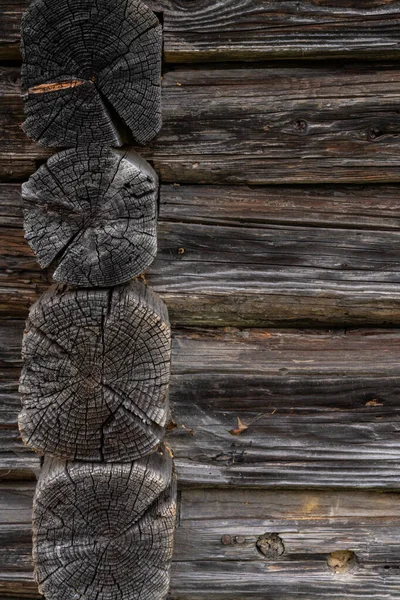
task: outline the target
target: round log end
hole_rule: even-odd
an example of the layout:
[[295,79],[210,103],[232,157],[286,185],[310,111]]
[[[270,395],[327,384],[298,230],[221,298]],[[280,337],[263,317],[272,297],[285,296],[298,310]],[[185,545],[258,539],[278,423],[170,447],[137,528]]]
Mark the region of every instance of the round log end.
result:
[[31,309],[23,342],[23,366],[20,382],[23,408],[19,416],[19,426],[24,442],[38,452],[70,459],[101,461],[128,461],[144,456],[153,450],[163,437],[168,410],[167,394],[170,374],[170,329],[166,306],[150,289],[139,281],[109,289],[66,290],[61,286],[55,286],[45,293]]
[[55,0],[51,3],[41,0],[36,0],[31,3],[22,20],[22,89],[27,117],[23,127],[27,135],[44,146],[55,147],[73,147],[97,141],[109,145],[120,146],[126,140],[126,132],[130,132],[137,142],[146,143],[157,134],[161,126],[160,88],[161,74],[162,30],[156,15],[139,0]]
[[55,266],[54,280],[78,286],[113,286],[127,281],[143,272],[154,260],[157,250],[157,211],[158,177],[149,164],[133,152],[125,153],[96,145],[60,152],[49,159],[22,187],[25,237],[42,267]]
[[128,464],[101,464],[69,462],[46,458],[35,496],[33,516],[33,553],[36,577],[40,592],[53,600],[95,599],[120,600],[163,600],[168,592],[170,563],[172,554],[176,512],[176,486],[171,457],[162,447],[147,458]]

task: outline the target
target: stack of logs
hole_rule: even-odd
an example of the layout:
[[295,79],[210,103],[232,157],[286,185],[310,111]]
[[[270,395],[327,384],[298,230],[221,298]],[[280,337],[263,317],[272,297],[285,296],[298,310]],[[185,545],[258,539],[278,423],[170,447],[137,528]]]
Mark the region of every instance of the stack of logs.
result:
[[49,600],[110,599],[160,600],[167,595],[176,509],[176,484],[171,454],[162,441],[168,414],[171,334],[166,306],[138,277],[154,260],[157,248],[158,177],[151,167],[135,153],[116,149],[126,142],[148,142],[161,127],[160,91],[162,31],[157,17],[138,0],[34,0],[22,22],[22,77],[26,119],[23,125],[25,133],[43,146],[61,149],[23,185],[25,235],[42,268],[52,266],[55,284],[31,307],[23,342],[23,368],[20,385],[23,407],[18,421],[24,442],[45,457],[35,497],[33,522],[35,571],[40,590]]

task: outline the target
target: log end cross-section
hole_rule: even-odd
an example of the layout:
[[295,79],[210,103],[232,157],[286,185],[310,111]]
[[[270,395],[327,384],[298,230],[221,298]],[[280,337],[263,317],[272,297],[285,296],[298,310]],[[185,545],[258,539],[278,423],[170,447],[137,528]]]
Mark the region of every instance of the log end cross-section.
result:
[[140,282],[132,283],[107,289],[64,290],[63,286],[54,286],[31,308],[23,341],[23,367],[20,384],[23,407],[19,417],[19,425],[24,442],[38,452],[70,459],[117,461],[128,461],[144,456],[153,450],[163,437],[168,411],[168,387],[170,372],[170,329],[166,306],[150,289]]
[[44,146],[53,147],[71,147],[92,142],[98,142],[114,146],[122,145],[126,137],[124,132],[127,128],[138,143],[146,143],[157,134],[161,126],[160,86],[161,72],[162,30],[157,16],[139,0],[57,0],[50,2],[43,0],[34,0],[22,19],[22,91],[25,103],[26,119],[22,127],[27,135]]
[[156,174],[146,161],[133,152],[126,153],[95,145],[62,151],[50,158],[22,187],[25,236],[42,267],[52,265],[55,269],[53,277],[57,281],[79,286],[96,286],[105,287],[121,284],[140,274],[153,262],[157,251],[157,211],[158,179]]
[[172,554],[176,512],[176,487],[171,458],[167,449],[162,447],[157,452],[132,464],[69,462],[46,458],[34,499],[33,534],[35,570],[40,592],[53,600],[164,600],[168,591],[170,562]]

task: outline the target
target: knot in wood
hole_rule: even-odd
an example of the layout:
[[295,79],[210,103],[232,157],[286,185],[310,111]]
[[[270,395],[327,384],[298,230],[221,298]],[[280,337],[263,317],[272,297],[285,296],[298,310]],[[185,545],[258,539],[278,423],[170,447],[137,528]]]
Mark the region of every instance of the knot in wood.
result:
[[22,187],[25,237],[42,267],[52,266],[55,270],[53,276],[55,280],[73,285],[106,287],[123,283],[140,274],[151,264],[157,254],[157,211],[158,177],[149,164],[133,152],[122,152],[95,145],[61,152],[50,158],[46,165],[41,166]]
[[284,554],[285,548],[282,540],[277,533],[266,533],[259,537],[256,543],[256,546],[258,550],[264,557],[272,560],[278,558]]
[[327,563],[329,567],[334,573],[339,574],[344,574],[349,572],[353,570],[357,564],[357,559],[356,555],[353,551],[347,550],[340,550],[329,553],[327,560]]

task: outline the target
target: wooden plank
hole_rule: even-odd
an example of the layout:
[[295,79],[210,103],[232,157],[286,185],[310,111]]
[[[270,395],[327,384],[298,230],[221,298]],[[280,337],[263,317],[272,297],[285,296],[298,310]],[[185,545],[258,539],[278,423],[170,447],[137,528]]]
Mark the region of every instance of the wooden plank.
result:
[[[396,598],[395,590],[399,583],[399,543],[400,531],[399,494],[389,493],[294,491],[281,492],[212,489],[214,490],[186,490],[181,494],[180,515],[173,558],[172,599],[192,600],[198,598],[237,598],[237,594],[251,593],[255,598],[278,597],[301,598],[300,592],[310,599],[342,597],[357,599],[365,597],[365,585],[369,586],[371,599]],[[7,587],[9,592],[36,597],[37,591],[32,576],[31,545],[31,508],[35,484],[17,482],[13,484],[2,482],[0,486],[0,541],[0,589]],[[327,567],[326,560],[330,552],[349,548],[355,551],[359,566],[345,576],[334,576]],[[285,554],[274,560],[268,560],[257,550],[256,541],[266,532],[277,532],[284,544]],[[196,581],[206,586],[207,593],[198,590],[203,588]],[[279,587],[283,588],[289,596],[282,596]]]
[[[158,258],[144,274],[146,281],[166,300],[173,325],[207,325],[254,326],[327,324],[331,325],[400,324],[400,291],[398,274],[400,190],[399,186],[312,186],[300,188],[293,186],[246,187],[180,186],[163,185],[161,189],[160,219],[158,227]],[[19,185],[0,185],[0,217],[5,226],[0,229],[1,276],[0,285],[0,314],[8,316],[26,316],[29,307],[50,284],[50,270],[40,270],[23,236]]]
[[[399,182],[399,143],[400,119],[397,100],[400,92],[400,68],[396,66],[368,65],[328,66],[302,68],[284,67],[235,68],[231,69],[209,68],[190,69],[178,68],[165,74],[163,80],[163,129],[154,142],[139,152],[152,162],[164,183],[181,183],[248,184]],[[3,181],[23,179],[32,173],[37,163],[48,156],[48,152],[28,141],[19,126],[23,119],[22,103],[18,93],[18,81],[7,85],[2,117],[6,125],[6,138],[0,153],[0,170]],[[15,71],[7,72],[6,81],[15,80]]]
[[[217,3],[212,0],[200,0],[195,3],[184,3],[178,0],[162,0],[158,2],[146,2],[157,12],[163,12],[164,42],[164,60],[169,63],[177,62],[280,59],[285,58],[305,59],[314,58],[323,59],[337,57],[353,60],[357,58],[372,60],[387,58],[399,58],[399,41],[400,6],[398,0],[370,0],[362,5],[354,0],[321,0],[317,3],[306,0],[277,0],[270,2],[263,0],[227,0]],[[29,4],[29,0],[2,0],[4,24],[0,36],[0,59],[19,59],[19,25],[22,14]]]
[[[175,330],[170,393],[172,416],[167,439],[175,457],[180,487],[212,486],[247,486],[266,489],[283,488],[400,489],[400,478],[398,432],[400,421],[400,410],[398,406],[400,330],[305,331],[285,330],[194,329]],[[22,321],[7,321],[1,327],[2,352],[0,356],[4,406],[0,414],[0,434],[1,438],[0,471],[3,477],[13,476],[15,468],[20,477],[33,477],[32,468],[39,469],[39,459],[22,446],[16,427],[16,418],[20,405],[17,389],[17,376],[20,363],[19,347],[23,326]],[[247,428],[237,436],[238,417]],[[13,467],[12,457],[15,452],[16,456]]]

